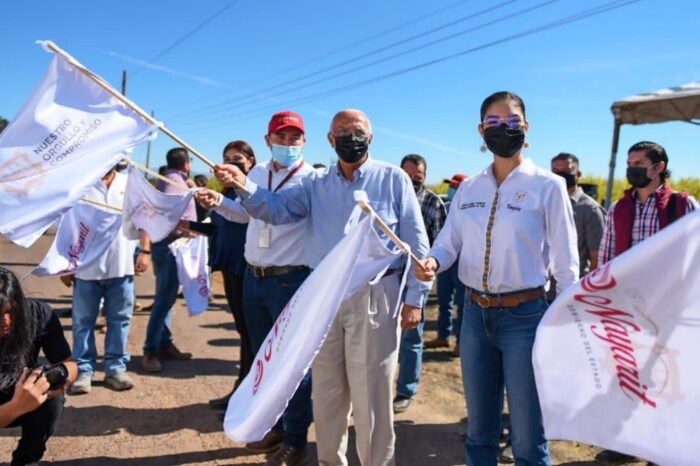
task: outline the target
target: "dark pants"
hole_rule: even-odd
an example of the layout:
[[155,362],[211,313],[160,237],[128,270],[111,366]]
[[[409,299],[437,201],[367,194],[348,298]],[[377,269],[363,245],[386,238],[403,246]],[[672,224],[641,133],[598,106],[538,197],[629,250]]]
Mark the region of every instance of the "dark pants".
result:
[[234,386],[234,390],[237,388],[249,372],[255,355],[253,352],[252,346],[243,311],[243,286],[244,274],[235,274],[230,272],[222,271],[224,285],[224,289],[228,305],[233,315],[235,325],[240,337],[240,353],[239,374]]
[[14,420],[8,427],[21,427],[22,433],[17,447],[12,456],[11,466],[19,466],[39,461],[42,457],[45,451],[47,441],[54,431],[60,417],[63,411],[64,401],[63,395],[48,400],[34,411],[25,414]]
[[[296,291],[310,273],[308,269],[295,271],[282,275],[258,279],[253,276],[250,271],[246,270],[244,281],[244,313],[253,348],[256,355],[276,320]],[[313,419],[311,396],[311,370],[309,370],[300,384],[282,416],[272,430],[285,430],[284,443],[292,447],[301,448],[306,447],[308,429]]]

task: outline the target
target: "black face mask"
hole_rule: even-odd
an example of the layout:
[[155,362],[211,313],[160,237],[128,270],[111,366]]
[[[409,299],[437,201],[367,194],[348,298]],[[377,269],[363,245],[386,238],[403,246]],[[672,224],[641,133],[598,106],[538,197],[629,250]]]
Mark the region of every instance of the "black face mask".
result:
[[573,174],[565,172],[554,172],[555,174],[560,176],[564,178],[565,179],[567,188],[571,188],[576,186],[576,176]]
[[628,181],[633,187],[638,188],[643,188],[650,184],[650,182],[653,180],[647,176],[647,167],[627,167],[626,177]]
[[499,126],[485,128],[484,133],[485,144],[492,153],[500,157],[509,158],[513,156],[522,149],[525,139],[525,133],[523,125],[511,128],[506,125]]
[[355,163],[359,161],[367,154],[369,146],[369,139],[365,137],[361,138],[358,138],[353,135],[348,135],[344,136],[335,136],[335,150],[339,158],[346,163]]
[[247,171],[245,167],[245,164],[240,162],[234,162],[230,164],[233,165],[237,167],[243,174],[247,174]]

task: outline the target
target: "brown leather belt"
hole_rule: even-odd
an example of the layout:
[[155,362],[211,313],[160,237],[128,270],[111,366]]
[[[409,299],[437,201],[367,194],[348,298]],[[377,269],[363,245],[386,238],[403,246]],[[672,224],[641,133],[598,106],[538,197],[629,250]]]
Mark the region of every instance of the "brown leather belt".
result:
[[526,291],[521,293],[505,294],[489,294],[482,292],[471,290],[470,295],[471,300],[483,308],[500,307],[507,307],[505,308],[515,307],[525,302],[531,301],[544,296],[544,288],[537,288],[537,289]]
[[248,264],[248,268],[253,276],[258,279],[270,277],[283,275],[294,271],[305,270],[310,269],[306,266],[283,266],[277,267],[273,266],[269,267],[259,267]]

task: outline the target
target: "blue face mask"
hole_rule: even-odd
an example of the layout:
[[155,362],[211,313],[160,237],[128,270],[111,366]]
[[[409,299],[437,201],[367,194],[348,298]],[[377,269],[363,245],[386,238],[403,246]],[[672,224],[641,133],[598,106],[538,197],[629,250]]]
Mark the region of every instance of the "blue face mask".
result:
[[281,165],[285,167],[290,167],[301,158],[302,150],[302,146],[288,146],[272,144],[271,149],[272,156],[275,161]]
[[447,199],[451,201],[453,198],[456,192],[456,189],[451,187],[449,187],[447,193]]

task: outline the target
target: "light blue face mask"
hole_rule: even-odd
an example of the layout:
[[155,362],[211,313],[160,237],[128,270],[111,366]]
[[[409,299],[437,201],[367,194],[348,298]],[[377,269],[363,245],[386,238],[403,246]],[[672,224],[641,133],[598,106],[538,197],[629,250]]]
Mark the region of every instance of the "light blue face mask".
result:
[[272,144],[271,149],[272,156],[275,161],[284,167],[290,167],[301,158],[302,152],[302,146],[286,146],[282,145]]
[[456,192],[456,189],[451,187],[449,187],[447,193],[447,199],[451,201],[453,198]]

